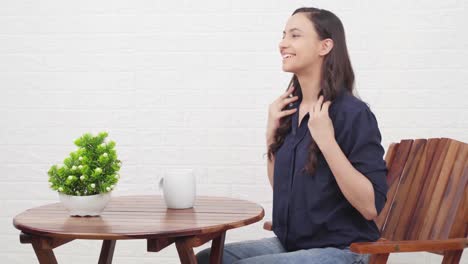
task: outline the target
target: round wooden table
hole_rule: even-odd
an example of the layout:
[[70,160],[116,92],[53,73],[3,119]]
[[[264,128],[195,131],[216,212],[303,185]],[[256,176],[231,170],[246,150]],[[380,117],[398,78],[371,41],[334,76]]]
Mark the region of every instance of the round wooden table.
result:
[[123,196],[113,198],[100,217],[70,217],[64,207],[59,203],[50,204],[26,210],[15,217],[13,223],[16,228],[22,231],[20,238],[20,243],[31,243],[40,263],[57,263],[53,252],[54,248],[76,239],[90,239],[103,240],[100,257],[98,263],[111,263],[116,241],[122,239],[146,239],[148,252],[157,252],[175,242],[181,263],[197,263],[193,248],[212,240],[210,263],[221,263],[226,230],[245,226],[261,220],[264,216],[264,210],[260,205],[248,201],[230,198],[201,196],[197,197],[194,207],[190,209],[167,209],[162,196]]

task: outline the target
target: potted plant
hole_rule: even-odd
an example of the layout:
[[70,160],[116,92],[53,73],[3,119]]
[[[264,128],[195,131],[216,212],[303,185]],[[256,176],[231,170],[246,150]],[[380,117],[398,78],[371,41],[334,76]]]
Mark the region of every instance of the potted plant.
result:
[[73,142],[79,148],[75,151],[70,153],[69,157],[65,158],[62,165],[52,165],[48,172],[50,187],[54,190],[58,191],[60,201],[69,210],[69,214],[73,216],[98,216],[104,209],[107,204],[110,200],[112,190],[114,189],[120,177],[118,173],[121,166],[121,161],[117,159],[117,154],[114,148],[116,144],[115,141],[105,142],[108,132],[102,132],[95,136],[87,132]]

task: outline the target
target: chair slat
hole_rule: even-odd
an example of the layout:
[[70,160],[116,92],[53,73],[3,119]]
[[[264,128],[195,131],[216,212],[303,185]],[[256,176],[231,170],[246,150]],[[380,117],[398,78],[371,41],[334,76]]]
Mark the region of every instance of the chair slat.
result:
[[[465,182],[465,187],[463,193],[464,198],[463,198],[461,203],[456,214],[455,220],[451,227],[450,226],[449,238],[464,237],[466,238],[468,234],[468,212],[467,208],[468,204],[468,193],[466,190],[467,186]],[[463,175],[464,178],[468,177],[468,160],[466,160]],[[468,145],[465,144],[465,147],[468,147]]]
[[461,142],[453,142],[457,147],[452,168],[448,178],[447,186],[444,192],[440,207],[439,209],[430,235],[431,239],[444,239],[448,238],[449,230],[455,219],[459,206],[462,201],[466,184],[467,177],[462,177],[468,150]]
[[403,140],[399,143],[395,145],[395,155],[391,163],[388,167],[387,182],[392,182],[387,193],[387,201],[379,216],[376,221],[377,225],[383,234],[386,227],[386,223],[389,215],[392,209],[394,199],[398,189],[398,184],[401,173],[402,172],[410,151],[413,140]]
[[428,195],[427,199],[430,200],[427,212],[422,223],[421,230],[419,234],[419,239],[430,239],[432,228],[439,210],[442,198],[443,198],[445,188],[446,188],[452,167],[455,160],[455,156],[458,150],[459,146],[455,141],[450,141],[448,145],[448,149],[444,156],[441,157],[440,161],[441,165],[439,174],[435,175],[436,181],[435,187],[431,193],[430,198]]
[[[464,162],[463,172],[462,173],[465,184],[463,191],[463,198],[457,210],[455,220],[451,227],[446,227],[450,229],[448,238],[457,237],[468,237],[468,212],[467,208],[468,204],[468,194],[467,190],[468,182],[467,177],[468,179],[468,157],[465,157],[465,160],[460,162]],[[468,144],[463,143],[463,148],[468,149]]]
[[[419,237],[422,227],[424,221],[427,216],[428,210],[431,203],[431,196],[436,186],[438,178],[444,159],[449,147],[450,143],[447,139],[437,139],[433,156],[431,164],[429,164],[429,170],[425,178],[424,184],[420,193],[416,207],[411,225],[413,227],[407,231],[406,237],[417,240]],[[431,147],[435,146],[431,144]]]
[[396,205],[395,211],[401,213],[397,214],[399,216],[395,224],[395,229],[392,237],[395,240],[403,240],[407,234],[408,230],[411,230],[412,226],[413,215],[416,209],[417,202],[421,192],[429,167],[428,165],[432,159],[430,150],[428,151],[431,147],[426,139],[419,139],[414,141],[412,147],[414,151],[413,158],[412,159],[408,158],[407,164],[403,173],[398,196],[402,199],[397,199],[398,201]]
[[418,228],[417,225],[419,224],[414,216],[419,214],[419,210],[421,209],[418,205],[419,198],[425,200],[425,195],[430,195],[424,191],[424,187],[429,177],[430,173],[430,168],[434,158],[440,139],[429,139],[426,143],[421,159],[419,161],[418,168],[414,175],[413,181],[411,185],[412,187],[407,190],[409,197],[406,204],[408,208],[403,209],[406,210],[410,208],[411,213],[406,213],[406,217],[411,217],[407,222],[407,226],[402,226],[403,229],[399,235],[397,239],[404,239],[411,240],[416,239],[412,235],[412,231]]
[[[399,146],[399,144],[397,143],[391,143],[386,153],[385,158],[386,165],[388,169],[390,169],[392,165],[396,153]],[[383,208],[382,212],[379,215],[375,220],[376,224],[380,231],[382,228],[382,226],[386,218],[388,211],[388,205],[387,208]],[[390,187],[391,185],[391,181],[389,175],[391,175],[387,173],[387,183]],[[388,194],[387,197],[391,197]]]
[[[385,160],[387,168],[390,168],[392,165],[393,161],[399,145],[398,143],[391,143],[389,147],[385,156]],[[390,174],[387,174],[387,182],[389,185],[392,181],[388,176]]]
[[[406,215],[407,211],[402,209],[408,209],[410,214],[413,208],[406,208],[414,175],[417,168],[423,152],[426,140],[417,139],[413,143],[409,155],[405,164],[404,165],[403,170],[398,183],[398,189],[393,202],[392,210],[388,218],[388,226],[385,231],[385,238],[392,240],[401,240],[406,230],[405,228],[409,223],[409,215]],[[399,225],[401,229],[398,229]]]

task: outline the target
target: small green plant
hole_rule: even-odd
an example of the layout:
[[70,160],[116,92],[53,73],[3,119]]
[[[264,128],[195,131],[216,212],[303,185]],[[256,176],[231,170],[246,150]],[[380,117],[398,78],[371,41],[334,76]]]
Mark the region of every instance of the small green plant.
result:
[[116,144],[113,140],[107,143],[104,141],[109,134],[106,132],[100,132],[96,137],[87,132],[73,142],[79,148],[75,151],[70,153],[70,156],[64,159],[63,165],[52,165],[48,172],[50,188],[64,194],[78,196],[86,196],[109,192],[114,189],[120,177],[118,173],[121,166],[121,161],[117,159],[117,154],[114,148]]

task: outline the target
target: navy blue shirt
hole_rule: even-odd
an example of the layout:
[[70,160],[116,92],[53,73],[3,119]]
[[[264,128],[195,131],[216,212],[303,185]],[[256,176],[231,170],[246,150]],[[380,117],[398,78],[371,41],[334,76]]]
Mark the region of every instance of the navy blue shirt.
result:
[[[381,236],[375,222],[366,220],[357,209],[352,206],[343,195],[323,155],[318,154],[316,172],[312,176],[303,170],[308,161],[308,149],[312,139],[308,126],[309,114],[307,113],[299,125],[299,109],[292,115],[292,126],[282,145],[275,154],[273,198],[273,231],[287,251],[292,251],[303,249],[329,247],[344,248],[354,242],[375,241]],[[380,213],[386,201],[386,195],[388,188],[386,181],[387,168],[384,158],[384,150],[381,144],[381,136],[376,118],[367,105],[356,97],[349,93],[343,91],[332,103],[329,109],[329,115],[334,127],[335,139],[343,152],[354,167],[371,181],[374,189],[375,205],[378,213]],[[296,101],[293,107],[299,107],[300,101]]]

